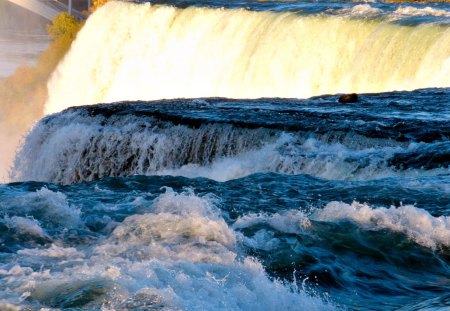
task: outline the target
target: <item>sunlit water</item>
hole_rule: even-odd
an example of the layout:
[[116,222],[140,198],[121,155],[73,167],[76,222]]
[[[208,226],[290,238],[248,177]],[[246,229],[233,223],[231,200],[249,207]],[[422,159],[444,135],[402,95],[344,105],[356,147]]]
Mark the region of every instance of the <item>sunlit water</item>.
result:
[[[87,23],[65,60],[60,64],[49,85],[48,111],[58,113],[44,117],[32,130],[18,154],[10,178],[13,183],[0,185],[0,308],[98,310],[447,310],[450,306],[450,91],[447,78],[450,57],[448,4],[405,5],[374,3],[227,2],[213,1],[206,3],[179,1],[175,7],[126,4],[112,4],[97,12]],[[327,92],[341,92],[339,86],[380,91],[360,94],[358,103],[340,104],[337,95],[321,95],[306,99],[289,99]],[[359,36],[351,43],[333,32],[331,25]],[[195,95],[228,97],[140,101],[165,97],[191,97]],[[292,77],[314,82],[294,88]],[[319,40],[334,40],[322,54]],[[299,34],[311,35],[307,41],[288,41]],[[319,29],[329,33],[317,38],[309,32]],[[258,88],[264,96],[281,98],[258,99]],[[295,26],[311,27],[304,34]],[[115,52],[105,54],[96,44]],[[267,81],[277,84],[267,91]],[[411,54],[410,46],[423,52]],[[298,51],[297,59],[286,51]],[[412,91],[399,91],[402,86]]]

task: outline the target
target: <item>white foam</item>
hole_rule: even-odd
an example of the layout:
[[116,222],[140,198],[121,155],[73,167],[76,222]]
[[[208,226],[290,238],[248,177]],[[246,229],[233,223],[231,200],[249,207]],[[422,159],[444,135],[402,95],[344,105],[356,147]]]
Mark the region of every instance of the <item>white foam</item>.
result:
[[376,15],[380,15],[384,12],[382,10],[371,6],[370,4],[358,4],[349,8],[342,9],[338,12],[343,15],[347,16],[368,17]]
[[397,152],[411,152],[417,148],[417,143],[405,147],[373,147],[352,149],[340,143],[326,143],[313,137],[301,142],[292,134],[282,133],[275,142],[266,144],[260,148],[243,152],[235,156],[218,158],[208,165],[187,164],[177,168],[159,170],[156,174],[161,175],[182,176],[190,178],[203,177],[219,181],[225,181],[244,177],[256,173],[273,172],[291,174],[306,174],[325,179],[338,180],[362,180],[377,179],[396,176],[425,176],[449,173],[449,168],[439,168],[428,170],[415,169],[399,170],[389,166],[387,160]]
[[63,247],[53,244],[49,248],[39,249],[26,249],[20,250],[16,253],[24,255],[40,257],[59,258],[61,259],[68,258],[72,259],[84,257],[84,253],[80,251],[73,247]]
[[276,238],[273,232],[272,232],[262,229],[263,230],[259,230],[251,237],[242,236],[242,238],[244,245],[253,249],[257,249],[266,251],[270,251],[275,250],[279,247],[280,243],[279,239]]
[[450,17],[450,11],[431,8],[432,7],[418,8],[417,8],[409,6],[400,6],[400,7],[392,13],[403,16],[427,16],[446,17]]
[[[310,231],[311,223],[306,213],[299,210],[290,210],[272,214],[256,213],[250,213],[239,217],[232,226],[234,230],[239,230],[260,225],[266,225],[275,230],[286,233],[302,235],[309,235]],[[279,246],[280,240],[274,236],[272,231],[264,229],[260,229],[251,237],[240,235],[240,238],[247,247],[268,251],[275,249]]]
[[[450,168],[438,168],[429,170],[417,169],[399,170],[389,165],[389,161],[396,153],[419,152],[427,144],[421,143],[416,144],[394,143],[389,140],[364,139],[355,134],[349,134],[339,138],[323,135],[287,133],[268,129],[243,129],[229,125],[218,124],[206,125],[196,129],[178,125],[154,126],[159,122],[152,119],[140,119],[132,115],[113,117],[104,124],[105,120],[101,118],[88,118],[81,109],[78,113],[66,112],[56,117],[50,122],[40,122],[29,135],[23,148],[17,157],[12,179],[16,181],[34,180],[66,184],[92,180],[109,176],[158,175],[184,176],[189,178],[204,177],[219,181],[225,181],[250,175],[256,173],[273,172],[291,174],[307,174],[325,179],[342,180],[363,180],[399,176],[410,176],[435,175],[449,172]],[[97,186],[96,191],[102,191]]]
[[323,209],[317,210],[312,217],[314,220],[330,222],[347,221],[353,222],[367,230],[380,230],[385,229],[405,234],[408,238],[425,247],[434,248],[441,246],[450,246],[450,216],[445,216],[435,217],[425,210],[409,205],[388,208],[382,207],[375,208],[368,205],[355,202],[348,204],[340,202],[329,202]]
[[[334,201],[329,203],[322,209],[312,209],[308,212],[297,210],[291,210],[270,214],[260,214],[252,213],[239,217],[232,226],[235,230],[239,230],[263,224],[281,232],[302,235],[314,234],[314,222],[332,222],[349,221],[354,223],[366,230],[388,230],[404,234],[410,239],[420,245],[434,249],[443,246],[450,247],[450,216],[435,217],[425,210],[411,205],[404,205],[397,207],[374,207],[356,202],[350,204]],[[241,237],[246,245],[253,248],[269,250],[277,245],[278,240],[273,238],[272,232],[261,229],[252,237]]]
[[82,223],[81,218],[81,212],[78,208],[70,206],[65,195],[60,192],[54,192],[45,187],[33,192],[20,197],[14,198],[14,206],[5,206],[4,212],[10,215],[15,215],[19,216],[24,215],[32,215],[35,219],[47,225],[55,227],[60,226],[64,226],[70,228],[80,226]]
[[159,175],[163,175],[182,176],[191,178],[200,177],[204,177],[219,181],[225,181],[242,177],[259,172],[270,172],[278,168],[278,171],[285,172],[301,172],[294,166],[290,165],[290,159],[282,156],[277,148],[295,141],[295,138],[289,134],[284,133],[273,143],[268,143],[260,148],[239,154],[233,157],[222,157],[215,160],[209,165],[188,164],[174,169],[163,169],[158,172]]
[[257,225],[258,224],[266,224],[275,229],[283,232],[300,234],[305,232],[305,229],[309,228],[311,224],[306,214],[299,210],[291,210],[280,213],[275,213],[270,215],[264,214],[256,214],[252,213],[239,217],[233,225],[233,229],[242,229]]
[[48,235],[42,227],[38,221],[32,218],[14,216],[10,218],[7,215],[3,220],[7,227],[11,229],[15,229],[18,233],[23,234],[29,234],[38,237],[48,237]]
[[[142,120],[132,116],[119,117],[111,121],[113,125],[101,126],[101,119],[88,118],[83,114],[65,113],[52,124],[39,123],[28,136],[25,145],[16,158],[12,180],[30,180],[54,182],[67,184],[82,181],[86,181],[109,176],[124,176],[137,174],[151,175],[178,167],[184,162],[207,163],[216,158],[232,156],[276,139],[270,132],[262,129],[248,130],[225,125],[206,125],[197,130],[184,126],[157,127],[148,119]],[[130,165],[124,164],[129,159],[134,159]],[[215,145],[204,143],[214,141]]]
[[23,250],[17,254],[25,264],[32,257],[39,256],[65,259],[56,261],[48,269],[34,270],[29,267],[7,264],[0,268],[0,284],[7,284],[8,292],[0,293],[0,299],[4,299],[6,303],[26,307],[39,308],[72,295],[88,294],[91,289],[97,298],[83,307],[87,309],[117,310],[156,307],[166,310],[294,310],[301,306],[307,310],[336,310],[331,304],[298,290],[293,286],[268,278],[263,267],[258,261],[238,254],[238,247],[235,233],[226,223],[218,211],[216,198],[208,195],[199,196],[190,191],[177,193],[168,188],[151,206],[146,207],[145,214],[129,216],[104,240],[100,240],[92,245],[83,245],[83,252],[54,245],[48,249]]
[[141,258],[154,258],[187,259],[196,262],[209,262],[228,263],[233,261],[236,255],[233,251],[236,242],[234,234],[227,225],[214,206],[212,198],[205,197],[201,198],[191,193],[178,194],[167,188],[166,193],[159,196],[153,205],[150,213],[129,216],[114,230],[106,245],[99,247],[98,252],[108,252]]
[[2,301],[0,298],[0,310],[5,311],[20,311],[21,309],[21,308],[5,301]]

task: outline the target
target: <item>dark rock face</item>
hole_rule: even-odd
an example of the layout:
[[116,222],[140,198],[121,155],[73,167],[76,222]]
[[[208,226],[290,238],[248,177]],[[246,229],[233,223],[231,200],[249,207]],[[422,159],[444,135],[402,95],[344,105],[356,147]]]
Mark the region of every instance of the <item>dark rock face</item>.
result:
[[339,98],[339,102],[342,103],[354,103],[358,101],[358,95],[355,93],[351,93],[353,94],[345,94],[340,96]]

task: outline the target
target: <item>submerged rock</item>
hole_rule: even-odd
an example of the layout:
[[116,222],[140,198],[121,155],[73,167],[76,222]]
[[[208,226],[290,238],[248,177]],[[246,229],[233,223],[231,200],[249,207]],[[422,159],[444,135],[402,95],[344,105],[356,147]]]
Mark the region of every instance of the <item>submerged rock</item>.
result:
[[356,93],[352,93],[350,94],[344,94],[339,97],[339,102],[342,103],[353,103],[358,101],[358,95]]

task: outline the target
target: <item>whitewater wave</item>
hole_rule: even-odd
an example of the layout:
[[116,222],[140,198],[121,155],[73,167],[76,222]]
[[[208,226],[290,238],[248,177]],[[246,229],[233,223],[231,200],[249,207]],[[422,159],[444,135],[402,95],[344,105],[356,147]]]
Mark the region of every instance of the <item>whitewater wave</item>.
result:
[[446,216],[435,217],[425,210],[417,208],[411,205],[407,205],[387,208],[383,207],[374,208],[368,205],[355,202],[348,204],[340,202],[329,202],[323,209],[319,210],[313,215],[313,219],[320,221],[330,222],[347,221],[353,222],[360,226],[366,230],[382,230],[384,229],[405,234],[408,238],[425,247],[434,248],[441,246],[450,247],[450,217]]
[[443,18],[450,17],[450,11],[443,9],[439,9],[433,8],[429,6],[424,7],[402,6],[398,6],[395,10],[391,11],[386,11],[382,9],[378,8],[372,4],[358,4],[348,8],[338,9],[337,14],[349,17],[357,17],[364,18],[368,19],[376,17],[381,18],[385,18],[389,20],[400,20],[409,17],[445,17]]
[[[410,205],[404,205],[397,207],[374,207],[364,203],[354,202],[350,204],[334,201],[328,203],[322,208],[312,208],[308,211],[296,210],[289,210],[284,212],[271,214],[252,213],[239,217],[233,225],[233,229],[240,230],[264,224],[280,232],[301,235],[319,234],[315,231],[315,224],[320,223],[331,223],[350,222],[355,224],[365,231],[375,231],[386,230],[397,233],[404,234],[407,238],[424,247],[435,249],[442,247],[450,247],[450,216],[433,216],[426,210]],[[263,243],[274,244],[264,231],[252,238],[245,238],[246,245],[253,247],[258,246],[262,248]]]
[[368,18],[378,16],[382,16],[380,15],[384,12],[382,10],[372,6],[369,4],[360,4],[353,6],[350,8],[341,9],[337,12],[341,15],[347,16],[364,17]]
[[417,8],[409,6],[400,6],[400,7],[392,13],[403,16],[425,16],[446,17],[450,17],[450,12],[445,10],[436,9],[431,7],[419,8]]
[[[141,175],[162,175],[183,176],[191,178],[204,177],[220,181],[225,181],[263,172],[273,172],[289,174],[307,174],[325,179],[346,180],[363,180],[397,176],[417,176],[445,174],[449,169],[447,132],[443,122],[429,121],[408,122],[401,120],[365,121],[344,116],[325,131],[322,117],[298,114],[298,121],[292,117],[298,112],[282,111],[290,120],[279,114],[282,124],[295,124],[296,128],[287,132],[273,120],[261,121],[255,124],[238,121],[213,113],[209,103],[205,101],[201,105],[194,101],[188,101],[182,110],[164,112],[159,108],[167,104],[157,102],[145,104],[119,104],[71,109],[44,119],[35,126],[17,157],[11,179],[17,181],[33,180],[66,184],[90,181],[106,177]],[[202,114],[195,115],[197,108],[202,106],[208,119],[198,119]],[[226,110],[233,115],[249,111],[230,107]],[[247,117],[257,119],[266,112],[253,112]],[[257,108],[270,107],[270,103],[261,103]],[[290,106],[297,102],[286,101]],[[278,110],[271,109],[271,115]],[[180,102],[173,102],[174,107]]]
[[0,215],[8,219],[8,223],[12,226],[26,230],[32,230],[39,233],[41,229],[37,229],[40,223],[45,223],[46,227],[51,229],[60,228],[73,228],[77,227],[82,223],[81,218],[81,212],[79,208],[69,205],[67,198],[62,192],[54,192],[44,187],[35,192],[27,194],[19,198],[14,198],[3,200],[0,204]]
[[105,245],[97,248],[96,252],[102,253],[106,252],[127,257],[136,257],[141,260],[145,258],[167,258],[173,260],[182,260],[187,258],[193,262],[206,262],[228,264],[235,260],[236,254],[233,250],[236,242],[234,234],[227,225],[213,204],[214,199],[205,197],[201,198],[196,196],[192,193],[178,194],[169,189],[152,204],[151,213],[129,216],[112,232],[111,236]]
[[[106,239],[92,240],[81,248],[65,247],[53,243],[45,247],[24,249],[17,252],[24,266],[11,262],[0,265],[0,289],[7,283],[8,291],[0,291],[1,306],[19,307],[25,305],[30,307],[128,309],[150,307],[165,310],[213,309],[218,310],[271,310],[281,307],[286,310],[295,310],[299,304],[310,310],[335,310],[332,305],[278,281],[269,280],[262,265],[254,259],[239,254],[236,233],[226,223],[217,209],[218,199],[210,195],[199,196],[188,190],[179,194],[168,188],[153,203],[143,208],[142,213],[129,216],[119,223]],[[26,267],[26,263],[42,262],[52,260],[52,265],[36,270]]]
[[[195,130],[182,126],[177,126],[161,132],[150,129],[143,131],[141,124],[135,125],[126,125],[122,128],[99,132],[95,129],[69,125],[57,131],[43,142],[37,130],[36,135],[30,135],[25,149],[19,155],[14,180],[36,180],[66,184],[93,180],[105,177],[139,175],[162,175],[183,176],[191,178],[204,177],[220,181],[235,179],[261,172],[274,172],[290,174],[307,174],[323,178],[343,180],[349,179],[360,180],[407,175],[435,175],[449,172],[445,160],[433,163],[423,152],[423,147],[428,148],[426,144],[414,144],[404,147],[365,148],[360,150],[354,150],[340,143],[329,143],[313,138],[305,139],[294,134],[261,129],[255,130],[245,130],[222,125],[208,126]],[[207,147],[204,141],[213,141]],[[52,146],[58,146],[57,152]]]
[[49,236],[46,231],[42,227],[39,221],[33,218],[16,216],[12,216],[11,218],[7,215],[2,219],[0,219],[0,224],[4,224],[8,229],[13,231],[17,235],[30,235],[34,237],[43,238],[47,239]]
[[38,257],[44,257],[62,259],[62,260],[67,259],[83,258],[86,255],[82,252],[73,247],[66,247],[60,246],[56,244],[51,244],[50,248],[44,249],[26,249],[20,250],[16,253],[23,255]]

